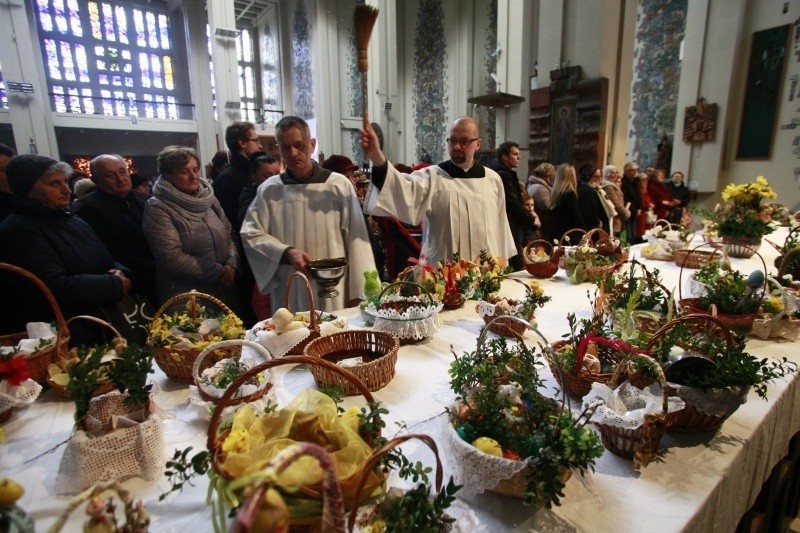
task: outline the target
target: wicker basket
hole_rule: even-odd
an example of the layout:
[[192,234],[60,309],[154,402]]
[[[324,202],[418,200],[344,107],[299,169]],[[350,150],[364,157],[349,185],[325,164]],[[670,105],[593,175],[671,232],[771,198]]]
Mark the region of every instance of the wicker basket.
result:
[[[585,233],[580,242],[580,246],[589,246],[595,249],[598,255],[609,257],[614,254],[620,254],[614,263],[587,267],[583,268],[585,281],[592,282],[598,282],[615,271],[628,260],[628,250],[623,250],[619,247],[619,243],[614,241],[609,234],[600,228],[595,228]],[[576,266],[575,264],[572,268],[566,268],[569,277]]]
[[[607,424],[594,422],[600,433],[601,439],[605,448],[616,455],[630,459],[634,459],[634,467],[638,470],[640,466],[646,466],[656,455],[660,440],[669,424],[676,423],[677,413],[668,413],[668,403],[669,389],[660,365],[648,356],[641,354],[637,354],[627,360],[642,359],[651,362],[658,372],[658,381],[661,386],[663,395],[662,412],[649,421],[645,421],[642,426],[635,428],[623,428]],[[616,389],[623,380],[628,368],[628,364],[619,364],[607,385],[611,390]]]
[[[698,269],[705,265],[716,257],[721,257],[721,254],[716,250],[712,251],[682,248],[674,252],[673,257],[676,265],[682,268]],[[705,244],[698,246],[704,246]]]
[[[425,310],[419,316],[407,318],[396,316],[380,316],[384,313],[378,308],[375,312],[374,330],[394,334],[399,338],[401,345],[418,343],[423,341],[438,331],[438,312],[443,306],[435,300],[429,291],[417,283],[408,281],[396,281],[385,286],[377,299],[380,305],[384,303],[384,295],[395,287],[404,287],[417,291],[420,295],[424,295],[428,301],[427,305],[421,305],[420,301],[406,300],[391,300],[397,307],[398,313],[406,312],[410,308],[419,307]],[[372,304],[367,312],[372,314]]]
[[[151,337],[148,341],[148,347],[153,352],[156,363],[169,378],[177,381],[191,383],[193,382],[192,368],[195,360],[201,352],[200,348],[195,347],[184,349],[170,347],[154,346]],[[223,302],[213,296],[195,291],[191,291],[186,293],[178,294],[167,300],[155,314],[154,319],[161,316],[171,307],[183,301],[190,301],[193,315],[191,319],[196,320],[197,300],[205,300],[217,306],[227,314],[234,314]],[[214,351],[214,357],[207,360],[206,367],[200,369],[201,372],[223,358],[230,357],[237,357],[241,347],[236,346],[227,348],[221,348]]]
[[[0,270],[6,270],[20,275],[33,282],[46,299],[53,312],[56,325],[56,339],[52,344],[24,358],[29,371],[30,378],[43,385],[47,386],[48,370],[49,365],[56,362],[58,358],[65,357],[68,350],[69,336],[69,331],[61,310],[54,296],[47,286],[34,274],[17,266],[5,263],[0,263]],[[27,338],[27,332],[22,332],[0,336],[0,346],[16,346],[19,341]]]
[[[526,245],[523,252],[524,262],[524,266],[527,272],[536,278],[543,279],[551,278],[558,270],[558,255],[554,255],[554,246],[546,240],[539,239],[532,241]],[[531,248],[538,245],[544,246],[548,256],[548,260],[543,262],[534,262],[529,260]]]
[[[373,359],[347,368],[357,376],[371,392],[375,392],[389,383],[395,375],[395,368],[400,342],[396,336],[386,332],[367,330],[348,330],[319,338],[309,343],[304,350],[304,355],[324,359],[337,364],[340,359],[367,355]],[[337,373],[331,372],[326,367],[312,366],[310,370],[318,386],[323,387],[342,387],[345,395],[359,394],[359,390],[354,385]]]
[[[222,414],[231,402],[240,386],[256,375],[274,367],[292,364],[305,364],[323,367],[332,372],[337,373],[353,385],[365,399],[367,403],[373,403],[375,400],[368,388],[355,374],[324,359],[316,357],[288,355],[278,359],[272,359],[251,368],[242,374],[228,387],[223,395],[219,400],[209,423],[207,442],[207,448],[212,457],[212,467],[218,475],[227,480],[232,480],[233,476],[225,470],[222,460],[222,445],[229,431],[220,431],[220,423],[222,419]],[[311,499],[322,500],[324,491],[322,485],[301,487],[298,494]],[[345,491],[354,490],[361,476],[355,474],[340,482]]]
[[[754,321],[758,315],[758,311],[759,305],[756,312],[740,315],[720,314],[715,304],[708,307],[703,307],[700,302],[700,298],[683,298],[682,291],[683,266],[681,266],[679,273],[678,290],[679,288],[679,298],[678,302],[684,313],[695,314],[707,314],[716,318],[729,329],[741,335],[746,335],[752,329]],[[765,276],[762,293],[759,300],[762,301],[766,292],[767,286],[767,280]],[[763,273],[767,271],[763,257],[758,252],[754,252],[761,260],[763,268]],[[707,246],[707,244],[701,244],[697,247]]]
[[566,246],[564,241],[570,241],[569,235],[578,234],[582,237],[576,242],[580,243],[583,239],[587,232],[580,228],[574,228],[565,232],[559,240],[557,248],[553,253],[558,257],[560,268],[566,269],[565,261],[577,247],[577,245]]
[[[657,312],[634,309],[630,313],[630,319],[636,326],[638,331],[647,336],[654,334],[666,321],[666,316]],[[627,284],[618,283],[614,291],[606,291],[605,283],[601,283],[599,299],[601,307],[598,311],[605,314],[613,324],[615,315],[614,305],[624,294],[627,290]],[[637,265],[641,270],[643,278],[650,284],[650,290],[660,290],[663,294],[668,307],[672,305],[672,294],[647,268],[643,263],[634,259],[630,261],[633,270]],[[630,276],[640,279],[634,276],[634,272],[632,269]]]
[[[78,315],[67,320],[67,325],[77,319],[86,320],[98,324],[111,330],[114,335],[114,345],[117,340],[125,340],[120,332],[111,324],[104,320],[88,315]],[[114,384],[107,374],[101,378],[97,388],[93,392],[93,396],[99,396],[105,394],[115,389]],[[47,382],[56,394],[65,398],[71,398],[67,387],[54,382],[48,372]],[[56,364],[60,367],[66,370],[67,358],[59,360]]]
[[[731,387],[715,390],[724,410],[723,414],[715,415],[705,413],[692,403],[692,398],[683,393],[683,387],[672,387],[670,393],[679,396],[686,404],[684,409],[677,413],[675,422],[668,427],[668,431],[690,433],[714,430],[720,427],[736,410],[746,399],[750,388],[744,387]],[[647,345],[646,349],[653,349],[662,337],[673,328],[680,324],[688,324],[693,336],[721,336],[729,347],[736,341],[728,328],[717,318],[704,314],[692,314],[678,317],[669,322],[656,333]]]
[[[192,374],[193,380],[202,399],[216,404],[220,401],[221,395],[214,394],[210,391],[215,390],[211,387],[207,387],[202,381],[201,376],[202,369],[209,368],[209,365],[205,363],[205,359],[211,354],[215,354],[219,349],[229,349],[234,346],[239,349],[230,357],[238,362],[241,354],[241,348],[246,346],[255,350],[266,360],[271,359],[271,355],[264,347],[257,343],[251,341],[239,339],[221,341],[207,346],[198,356],[195,360],[192,367]],[[245,395],[238,395],[230,399],[228,405],[237,405],[241,403],[254,401],[264,396],[271,387],[270,381],[264,380],[252,393]]]
[[[438,448],[434,440],[427,435],[421,434],[408,434],[394,438],[375,451],[363,470],[366,474],[376,468],[380,460],[390,451],[400,445],[410,440],[414,439],[422,441],[433,453],[436,462],[434,494],[437,494],[441,490],[443,479],[443,466],[438,452]],[[353,532],[359,512],[359,507],[354,505],[349,514],[347,531]],[[354,501],[361,501],[364,487],[368,478],[363,474],[356,489]]]
[[[559,362],[554,359],[550,352],[546,350],[545,355],[552,373],[558,384],[566,390],[571,396],[582,397],[589,392],[593,383],[606,383],[613,377],[613,372],[601,372],[597,373],[581,369],[582,361],[576,361],[576,365],[579,370],[560,368]],[[622,353],[607,345],[597,343],[597,355],[602,364],[610,364],[617,367],[624,358]],[[556,351],[571,344],[566,340],[552,342],[552,348]]]

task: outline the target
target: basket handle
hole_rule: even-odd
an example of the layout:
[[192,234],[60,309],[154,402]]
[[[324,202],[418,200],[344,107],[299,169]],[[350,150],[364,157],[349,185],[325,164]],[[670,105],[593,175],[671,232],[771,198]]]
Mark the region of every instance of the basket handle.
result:
[[359,506],[355,502],[361,501],[361,495],[369,475],[383,456],[394,448],[412,439],[420,440],[430,448],[434,455],[436,462],[435,489],[437,493],[441,490],[443,479],[443,469],[436,443],[430,436],[423,434],[409,434],[394,438],[375,451],[364,466],[354,496],[349,515],[347,527],[347,531],[352,532],[354,528]]
[[20,267],[8,263],[0,262],[0,270],[6,270],[20,275],[28,279],[36,286],[46,299],[54,314],[54,318],[57,326],[56,337],[56,346],[62,338],[69,338],[69,333],[64,316],[52,292],[44,283],[41,279],[29,271]]
[[792,263],[796,262],[800,262],[800,247],[796,247],[785,254],[781,261],[781,265],[778,274],[779,278],[785,275],[791,269]]
[[682,281],[683,273],[685,265],[689,258],[691,254],[701,248],[705,247],[712,248],[714,251],[708,260],[711,261],[716,255],[720,253],[719,248],[720,250],[721,245],[718,245],[707,242],[704,242],[690,249],[689,253],[685,256],[680,266],[678,284],[678,296],[679,300],[683,300],[682,293]]
[[[230,346],[246,346],[254,349],[266,360],[271,360],[273,355],[262,345],[252,341],[241,339],[232,339],[230,340],[225,340],[210,344],[203,349],[195,359],[192,368],[192,374],[194,382],[198,388],[202,388],[200,377],[200,369],[204,360],[209,354],[218,349]],[[270,383],[266,380],[260,384],[258,390],[265,388]]]
[[[739,245],[754,252],[754,255],[758,256],[759,260],[761,261],[764,275],[764,280],[761,285],[762,289],[761,296],[758,302],[762,302],[767,289],[767,269],[765,261],[762,255],[755,249],[745,245]],[[682,284],[681,280],[683,272],[684,265],[688,256],[686,257],[682,263],[679,275],[679,299],[682,299],[682,290],[681,286]],[[691,250],[694,251],[703,246],[711,246],[717,248],[709,243],[702,243]],[[724,249],[724,243],[722,246]]]
[[659,281],[656,278],[655,274],[648,269],[645,264],[634,258],[628,261],[633,265],[640,267],[644,275],[647,279],[649,281],[656,284],[660,289],[664,291],[666,298],[667,302],[670,302],[672,298],[672,294],[670,290]]
[[655,332],[645,347],[646,350],[652,350],[655,346],[658,340],[673,328],[680,324],[686,323],[707,322],[721,330],[723,336],[727,346],[732,347],[735,342],[730,330],[721,322],[716,317],[706,314],[689,314],[677,317],[664,325]]
[[158,310],[154,315],[154,318],[160,316],[171,306],[183,299],[189,299],[200,298],[205,299],[213,303],[223,310],[227,314],[234,314],[230,308],[223,302],[217,298],[211,295],[194,290],[191,291],[175,295],[167,300]]
[[573,233],[577,233],[582,234],[581,238],[578,242],[580,243],[584,237],[587,232],[581,228],[576,227],[568,230],[563,234],[559,240],[558,245],[559,248],[563,248],[564,239],[569,239],[569,235]]
[[270,473],[260,479],[241,504],[236,516],[234,526],[231,530],[240,533],[248,533],[253,530],[253,520],[260,507],[265,494],[275,478],[302,456],[310,456],[315,457],[323,470],[323,502],[322,531],[344,531],[344,513],[342,492],[336,471],[335,463],[332,457],[322,446],[309,442],[300,442],[283,449],[266,464],[262,471]]
[[290,364],[307,364],[321,366],[344,377],[356,387],[368,403],[374,402],[374,397],[365,384],[352,372],[329,361],[321,358],[302,355],[293,355],[267,361],[251,368],[237,377],[226,390],[220,399],[209,423],[207,442],[207,449],[215,456],[221,444],[217,433],[224,409],[229,406],[232,399],[238,389],[249,379],[265,370],[275,367]]
[[66,321],[66,325],[68,325],[77,319],[80,319],[88,321],[93,322],[102,326],[106,327],[111,330],[117,339],[125,339],[122,335],[113,325],[106,321],[102,319],[93,316],[87,315],[77,315],[72,317]]
[[612,242],[610,235],[606,231],[599,227],[597,227],[587,231],[580,242],[590,245],[592,244],[592,240],[595,235],[598,235],[597,243],[606,242]]
[[426,288],[419,284],[415,282],[402,280],[398,280],[389,284],[383,288],[378,297],[379,301],[389,289],[395,286],[400,285],[411,285],[419,288],[421,293],[428,297],[429,301],[429,305],[435,305],[435,302],[430,292]]
[[665,416],[668,412],[668,397],[669,393],[666,378],[661,365],[652,358],[645,354],[639,353],[634,353],[621,361],[617,366],[611,378],[607,384],[612,390],[618,387],[623,374],[627,369],[627,363],[631,362],[636,359],[643,359],[653,364],[657,371],[657,378],[662,390],[662,409]]
[[[148,524],[144,522],[141,517],[146,517],[146,522],[150,522],[146,514],[140,514],[137,509],[141,503],[134,503],[130,492],[121,486],[118,481],[110,481],[95,484],[71,499],[66,507],[57,520],[47,532],[57,533],[62,530],[67,521],[75,509],[83,503],[89,501],[105,492],[115,492],[124,505],[122,515],[126,517],[126,522],[120,531],[145,531]],[[142,510],[145,510],[142,504]]]
[[305,274],[299,271],[294,271],[287,281],[286,291],[284,304],[285,308],[291,312],[290,305],[290,297],[292,284],[297,277],[304,281],[310,306],[309,313],[309,329],[313,332],[319,332],[316,307],[311,282]]

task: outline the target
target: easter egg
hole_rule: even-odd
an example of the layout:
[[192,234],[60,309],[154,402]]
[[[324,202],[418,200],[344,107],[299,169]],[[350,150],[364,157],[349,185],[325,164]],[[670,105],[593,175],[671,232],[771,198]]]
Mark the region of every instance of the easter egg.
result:
[[503,455],[502,448],[496,440],[486,437],[480,437],[473,441],[472,445],[484,453],[498,457],[502,457]]

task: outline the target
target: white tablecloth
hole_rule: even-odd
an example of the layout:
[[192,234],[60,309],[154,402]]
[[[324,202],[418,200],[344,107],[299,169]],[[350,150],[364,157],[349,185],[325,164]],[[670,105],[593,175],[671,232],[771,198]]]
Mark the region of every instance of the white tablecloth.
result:
[[[490,494],[479,495],[468,502],[487,531],[731,531],[754,500],[771,469],[786,452],[789,439],[800,430],[800,381],[794,376],[770,384],[766,402],[751,392],[746,403],[714,434],[689,435],[667,434],[662,440],[662,457],[638,473],[628,461],[607,452],[598,460],[595,473],[583,481],[574,478],[568,482],[561,506],[551,510],[526,508],[519,501]],[[436,419],[453,398],[446,372],[453,355],[474,349],[483,323],[474,310],[475,302],[469,301],[461,310],[442,312],[440,334],[422,343],[401,347],[394,379],[374,396],[389,407],[386,436],[401,431],[395,423],[402,423],[413,431],[436,431]],[[64,447],[52,448],[70,436],[74,405],[47,391],[34,405],[16,412],[6,427],[6,442],[0,445],[0,472],[19,481],[27,491],[18,503],[32,515],[40,532],[51,526],[68,499],[54,496],[54,482]],[[169,487],[165,477],[149,483],[135,478],[123,484],[145,502],[152,517],[152,531],[211,532],[210,509],[205,505],[207,478],[198,479],[181,493],[159,503],[158,496]],[[205,445],[207,423],[198,419],[186,403],[189,395],[186,386],[172,383],[157,368],[155,378],[159,389],[154,398],[164,412],[166,456],[189,445],[200,451]],[[585,318],[590,314],[588,291],[593,294],[593,284],[569,285],[562,269],[554,278],[541,282],[553,300],[536,314],[540,330],[553,342],[569,331],[566,316],[570,310]],[[275,374],[277,400],[283,404],[314,381],[306,367],[281,367]],[[758,356],[785,356],[800,363],[800,344],[768,342],[753,338],[748,340],[748,351]],[[660,270],[665,286],[676,293],[679,269],[673,263],[644,261]],[[755,257],[749,260],[732,259],[733,266],[746,274],[761,264]],[[355,308],[339,313],[348,317],[352,328],[362,325]],[[512,295],[522,290],[518,283],[505,282],[501,294]],[[406,450],[415,458],[430,461],[429,455],[411,445]],[[775,254],[766,243],[761,249],[769,266]],[[83,517],[77,511],[68,531],[75,531]],[[554,394],[552,375],[544,369],[550,393]],[[358,396],[346,400],[346,404],[363,402]],[[514,275],[528,280],[527,272]],[[529,332],[525,336],[535,343],[535,337]]]

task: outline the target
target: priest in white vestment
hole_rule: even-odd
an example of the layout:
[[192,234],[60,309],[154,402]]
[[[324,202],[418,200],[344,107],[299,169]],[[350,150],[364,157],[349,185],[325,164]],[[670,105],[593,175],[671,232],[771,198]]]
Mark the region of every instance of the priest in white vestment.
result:
[[422,221],[423,229],[420,264],[435,264],[451,257],[457,251],[462,259],[476,259],[483,249],[494,256],[509,259],[517,253],[505,210],[505,195],[502,181],[497,173],[475,162],[474,155],[481,145],[478,124],[470,117],[461,117],[452,124],[447,142],[451,160],[407,174],[397,171],[382,153],[377,136],[368,123],[362,131],[362,145],[366,155],[373,164],[372,179],[365,201],[365,211],[371,215],[392,216],[406,223],[416,225]]
[[[376,269],[364,216],[353,186],[348,178],[320,167],[311,157],[316,144],[304,119],[286,116],[276,126],[276,139],[287,170],[269,178],[258,187],[256,196],[248,209],[241,231],[242,242],[259,290],[264,294],[270,294],[273,314],[278,308],[286,307],[286,287],[288,279],[295,270],[304,271],[309,261],[317,259],[346,258],[348,263],[347,272],[337,286],[339,296],[332,298],[321,298],[316,294],[318,287],[312,279],[316,310],[330,311],[354,305],[362,297],[364,272]],[[303,281],[296,279],[292,286],[288,307],[294,312],[309,310],[310,306]]]

